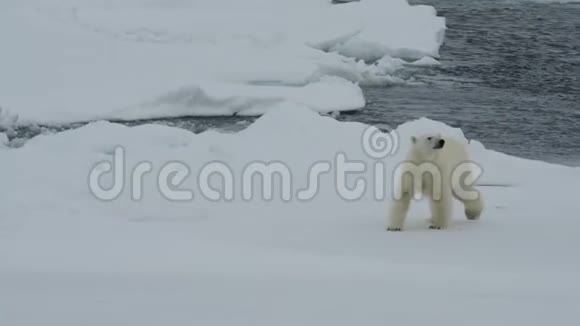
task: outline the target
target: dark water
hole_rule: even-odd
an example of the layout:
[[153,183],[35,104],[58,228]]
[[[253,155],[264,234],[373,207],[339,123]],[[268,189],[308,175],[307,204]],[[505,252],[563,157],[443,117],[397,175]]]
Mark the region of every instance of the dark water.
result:
[[441,66],[417,77],[426,82],[428,86],[410,87],[398,87],[367,89],[368,109],[347,118],[372,123],[385,122],[394,125],[423,116],[442,121],[450,125],[462,128],[467,137],[480,140],[489,148],[519,156],[578,166],[580,162],[580,4],[545,4],[517,1],[422,0],[421,3],[432,5],[447,19],[446,41],[441,49]]
[[[403,85],[386,87],[366,88],[367,108],[356,113],[340,115],[337,119],[394,126],[424,116],[462,128],[468,138],[480,140],[489,148],[523,157],[580,166],[580,3],[554,4],[498,0],[416,0],[410,2],[433,5],[447,20],[446,40],[441,50],[441,66],[407,70],[404,77],[420,81],[421,85]],[[125,124],[160,123],[192,130],[198,132],[211,128],[234,131],[247,127],[256,118],[236,117],[190,118],[136,121]],[[26,128],[17,131],[11,138],[26,137],[42,132],[42,128]]]
[[487,147],[519,156],[573,165],[580,165],[580,4],[546,4],[517,1],[506,1],[424,0],[420,2],[432,5],[447,19],[446,41],[441,50],[441,66],[431,71],[431,76],[422,77],[429,85],[424,87],[395,87],[379,89],[367,89],[368,110],[350,118],[371,122],[386,121],[395,125],[414,118],[425,116],[462,128],[468,138],[481,140]]

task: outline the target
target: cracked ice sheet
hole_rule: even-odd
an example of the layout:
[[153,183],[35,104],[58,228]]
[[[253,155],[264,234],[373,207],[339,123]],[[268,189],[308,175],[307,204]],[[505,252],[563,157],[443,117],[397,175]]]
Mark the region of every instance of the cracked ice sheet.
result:
[[[0,105],[20,116],[22,122],[46,122],[53,123],[112,118],[112,112],[139,107],[188,87],[203,88],[204,84],[234,83],[251,85],[257,89],[250,92],[265,94],[270,85],[305,87],[311,83],[324,83],[323,76],[337,76],[355,83],[377,84],[399,82],[392,74],[397,66],[369,65],[354,59],[369,57],[364,55],[348,58],[335,53],[325,53],[315,48],[328,49],[359,38],[385,50],[371,52],[389,56],[413,46],[417,53],[435,56],[439,45],[439,33],[444,29],[444,21],[432,12],[428,16],[424,7],[411,7],[403,1],[394,1],[387,5],[374,3],[331,6],[325,1],[271,2],[254,0],[240,5],[238,1],[200,2],[129,1],[119,5],[111,1],[28,0],[3,2],[0,6],[0,36],[3,40],[3,59],[0,63]],[[390,10],[378,10],[388,16],[399,12],[402,21],[418,20],[431,27],[404,33],[404,37],[396,37],[395,29],[389,28],[382,39],[369,31],[378,27],[378,21],[365,25],[365,13],[386,5]],[[347,102],[361,104],[358,85],[352,83],[347,93],[355,95]],[[327,96],[320,95],[316,102],[324,102],[324,111],[336,102]],[[166,105],[167,116],[175,116],[183,110]],[[188,110],[187,115],[208,114],[207,107],[198,112],[194,109]],[[265,111],[258,101],[257,107],[245,111],[257,114]],[[334,83],[336,95],[344,90],[347,84]],[[332,108],[336,110],[353,110],[361,107],[352,105]],[[231,108],[216,108],[216,115],[235,110]],[[141,114],[135,113],[134,117],[147,118],[150,111],[146,109]],[[302,102],[315,110],[320,106]],[[393,20],[383,19],[385,24],[394,24]],[[402,43],[414,39],[417,45]]]

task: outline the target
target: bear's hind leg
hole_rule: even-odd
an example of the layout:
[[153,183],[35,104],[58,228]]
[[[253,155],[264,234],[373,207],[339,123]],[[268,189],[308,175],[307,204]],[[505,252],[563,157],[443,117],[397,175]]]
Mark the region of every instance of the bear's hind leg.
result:
[[[480,192],[476,192],[477,199],[471,199],[463,198],[466,196],[459,196],[454,191],[454,197],[463,203],[465,211],[465,215],[468,220],[475,220],[479,218],[484,208],[483,200]],[[471,188],[469,194],[472,194],[474,190]]]
[[467,219],[470,220],[475,220],[479,218],[480,217],[483,210],[483,202],[480,195],[479,195],[478,199],[470,201],[466,201],[464,202],[465,208],[465,214]]
[[389,223],[387,229],[389,231],[401,231],[404,225],[404,221],[408,212],[409,206],[410,206],[411,196],[408,192],[403,193],[400,199],[394,200],[390,208],[389,215]]

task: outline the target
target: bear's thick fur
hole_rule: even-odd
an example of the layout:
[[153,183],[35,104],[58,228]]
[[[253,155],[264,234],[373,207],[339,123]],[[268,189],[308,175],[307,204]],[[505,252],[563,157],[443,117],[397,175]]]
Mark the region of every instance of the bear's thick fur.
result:
[[464,204],[466,217],[471,220],[478,219],[483,211],[483,202],[480,193],[473,188],[474,180],[465,180],[469,178],[478,178],[475,163],[470,161],[464,144],[452,138],[443,138],[437,134],[427,134],[416,137],[411,137],[411,146],[405,162],[401,163],[397,169],[395,180],[397,184],[393,195],[394,200],[390,209],[387,230],[392,231],[401,231],[412,199],[418,195],[428,196],[430,201],[431,221],[430,229],[442,229],[448,226],[452,216],[453,198],[455,198]]

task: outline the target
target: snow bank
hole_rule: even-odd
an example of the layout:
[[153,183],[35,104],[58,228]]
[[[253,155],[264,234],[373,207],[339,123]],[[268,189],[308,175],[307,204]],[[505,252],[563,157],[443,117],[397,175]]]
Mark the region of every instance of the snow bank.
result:
[[[175,102],[178,106],[164,105],[163,111],[151,109],[148,104],[160,98],[170,97],[185,89],[198,90],[206,84],[238,84],[240,88],[230,87],[235,91],[242,88],[252,94],[264,94],[253,107],[245,108],[245,112],[262,113],[265,109],[262,102],[279,94],[265,95],[265,85],[316,87],[328,76],[336,76],[360,84],[383,84],[403,82],[392,73],[401,67],[366,63],[361,60],[400,57],[436,56],[445,26],[443,18],[437,16],[431,7],[409,6],[405,0],[377,1],[332,5],[327,0],[272,1],[258,0],[182,1],[136,0],[118,2],[102,0],[18,0],[0,2],[0,37],[3,41],[3,59],[0,63],[0,103],[20,115],[22,123],[36,122],[55,123],[116,117],[116,112],[130,109],[132,117],[171,116],[182,114],[212,114],[208,107],[183,109],[182,104],[193,96],[182,91],[184,98]],[[335,90],[321,93],[318,100],[327,104],[311,106],[312,110],[336,101],[334,97],[344,91],[346,83],[332,83],[324,86]],[[358,85],[353,85],[345,94],[352,94],[347,103],[360,103]],[[232,112],[232,107],[212,106],[216,115]],[[332,108],[336,110],[353,109],[352,104]]]
[[[435,318],[448,325],[533,324],[567,324],[574,319],[580,288],[576,278],[580,269],[575,249],[580,245],[577,192],[580,169],[519,159],[487,150],[473,139],[468,146],[474,160],[485,169],[481,181],[487,209],[479,222],[467,222],[457,204],[451,229],[438,232],[427,230],[427,203],[413,204],[405,233],[388,233],[384,230],[388,199],[375,200],[374,181],[388,180],[396,163],[403,158],[412,134],[432,129],[465,141],[462,131],[425,118],[405,123],[386,136],[400,144],[378,161],[366,154],[361,139],[370,126],[358,123],[342,123],[299,106],[283,102],[239,134],[222,134],[212,131],[196,134],[184,130],[156,125],[129,127],[104,121],[57,134],[37,136],[20,148],[0,151],[0,262],[0,325],[65,325],[171,324],[332,325],[374,324],[425,325]],[[368,181],[368,191],[356,200],[347,201],[336,192],[335,169],[320,175],[318,192],[312,199],[283,201],[278,190],[270,202],[258,196],[246,201],[241,198],[242,170],[254,161],[281,162],[290,167],[293,191],[308,186],[310,168],[317,162],[334,162],[339,152],[366,165],[367,171],[347,177],[349,189],[354,189],[356,177]],[[127,171],[141,162],[150,162],[154,170],[143,176],[142,199],[133,200],[128,185],[115,201],[100,201],[89,192],[88,173],[101,160],[111,161],[118,144],[124,147]],[[196,182],[200,170],[209,162],[221,162],[230,167],[234,175],[234,200],[215,202],[203,196]],[[193,190],[194,200],[175,202],[162,197],[155,177],[167,162],[184,162],[191,171],[179,188]],[[385,174],[380,178],[372,171],[377,163],[385,163]],[[219,178],[210,180],[217,190],[222,184]]]
[[133,108],[124,109],[109,115],[115,119],[131,120],[138,119],[144,114],[150,118],[173,116],[212,115],[259,115],[278,105],[285,104],[298,104],[318,112],[344,111],[360,109],[366,104],[361,89],[352,83],[340,78],[323,77],[320,81],[297,87],[288,86],[268,85],[259,86],[255,85],[214,83],[208,83],[200,86],[184,87],[152,101]]

